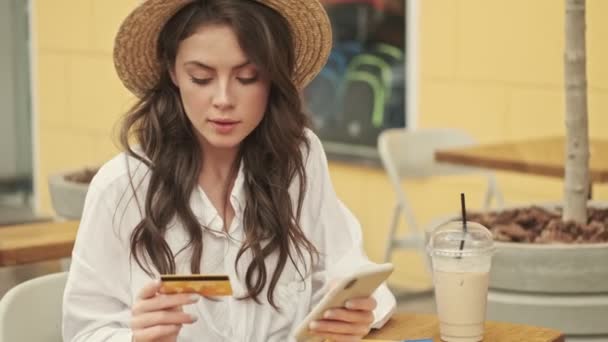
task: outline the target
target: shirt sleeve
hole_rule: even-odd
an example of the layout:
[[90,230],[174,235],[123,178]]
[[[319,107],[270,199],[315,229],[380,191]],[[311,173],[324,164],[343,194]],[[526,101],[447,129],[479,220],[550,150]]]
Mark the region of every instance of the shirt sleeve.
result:
[[[312,222],[314,241],[320,253],[319,263],[313,268],[312,281],[312,305],[317,304],[325,293],[326,287],[330,280],[342,277],[346,274],[359,268],[363,265],[372,263],[365,254],[363,247],[361,229],[359,222],[346,206],[338,199],[331,182],[326,156],[323,150],[321,142],[311,131],[309,135],[310,146],[307,163],[308,215],[312,217]],[[396,303],[395,298],[386,285],[382,284],[373,295],[377,302],[377,307],[374,311],[375,320],[371,328],[381,328],[390,318],[395,311]]]
[[109,205],[112,201],[109,197],[109,191],[98,188],[94,179],[89,188],[73,252],[70,269],[63,300],[63,340],[73,342],[96,341],[119,342],[131,342],[132,334],[129,325],[131,315],[130,310],[132,300],[130,290],[128,240],[120,238],[119,231],[114,227],[113,222],[116,212],[115,205]]

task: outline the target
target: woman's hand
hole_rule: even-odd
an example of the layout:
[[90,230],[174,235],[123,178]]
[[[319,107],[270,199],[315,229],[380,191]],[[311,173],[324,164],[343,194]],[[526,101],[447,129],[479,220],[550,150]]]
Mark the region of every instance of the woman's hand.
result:
[[170,294],[172,295],[159,294],[161,283],[157,280],[143,287],[138,295],[138,299],[132,308],[131,328],[133,333],[133,342],[175,342],[183,324],[191,324],[198,319],[182,311],[182,305],[192,304],[198,301],[200,297],[196,294]]
[[342,342],[359,341],[368,334],[374,319],[373,311],[377,305],[376,301],[373,297],[350,299],[343,308],[336,308],[325,311],[324,315],[324,319],[315,321],[310,324],[311,333],[336,342]]

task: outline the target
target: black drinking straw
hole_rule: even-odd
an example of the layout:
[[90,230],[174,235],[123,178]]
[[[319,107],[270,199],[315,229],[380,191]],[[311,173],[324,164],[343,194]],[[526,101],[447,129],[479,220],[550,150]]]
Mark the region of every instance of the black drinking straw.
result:
[[460,243],[460,248],[461,252],[463,250],[467,229],[466,209],[465,200],[465,194],[461,192],[461,206],[462,214],[463,232],[466,234],[463,234],[463,238]]

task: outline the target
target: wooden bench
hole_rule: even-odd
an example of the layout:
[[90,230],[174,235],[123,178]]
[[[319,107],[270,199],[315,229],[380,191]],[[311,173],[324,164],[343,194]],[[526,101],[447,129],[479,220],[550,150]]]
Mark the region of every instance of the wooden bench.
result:
[[79,221],[64,221],[62,222],[46,222],[0,227],[0,267],[5,266],[12,266],[60,259],[70,257],[73,247],[78,227]]

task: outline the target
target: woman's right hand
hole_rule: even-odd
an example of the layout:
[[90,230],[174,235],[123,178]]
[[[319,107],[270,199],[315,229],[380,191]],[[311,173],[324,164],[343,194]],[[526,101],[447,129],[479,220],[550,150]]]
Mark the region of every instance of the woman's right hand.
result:
[[157,280],[142,288],[135,303],[132,308],[131,328],[133,333],[133,342],[175,342],[183,324],[191,324],[198,319],[182,311],[183,305],[196,303],[200,298],[198,294],[159,294],[161,283]]

